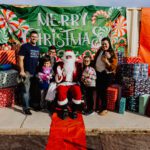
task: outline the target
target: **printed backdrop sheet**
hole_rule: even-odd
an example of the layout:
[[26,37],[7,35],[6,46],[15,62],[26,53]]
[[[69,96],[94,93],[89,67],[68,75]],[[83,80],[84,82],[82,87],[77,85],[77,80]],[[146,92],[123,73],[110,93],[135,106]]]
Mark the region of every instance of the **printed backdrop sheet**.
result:
[[98,6],[64,7],[49,7],[43,6],[27,7],[21,8],[10,5],[0,5],[0,43],[4,43],[11,42],[20,38],[23,38],[23,41],[26,42],[29,40],[28,35],[29,35],[29,31],[33,30],[37,30],[39,35],[39,39],[38,43],[41,47],[41,51],[43,52],[47,51],[48,47],[52,45],[56,46],[58,50],[58,56],[62,56],[64,49],[73,49],[80,60],[86,53],[93,56],[97,49],[101,44],[101,39],[104,37],[110,37],[113,45],[113,48],[119,51],[123,51],[126,46],[127,33],[126,14],[126,8],[120,7],[102,7]]

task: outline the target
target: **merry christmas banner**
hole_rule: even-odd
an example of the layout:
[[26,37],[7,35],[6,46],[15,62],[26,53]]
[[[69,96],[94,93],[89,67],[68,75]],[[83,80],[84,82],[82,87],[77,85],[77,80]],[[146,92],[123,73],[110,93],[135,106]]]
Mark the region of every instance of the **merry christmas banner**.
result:
[[121,7],[101,7],[97,6],[75,7],[48,7],[44,6],[26,7],[22,8],[18,7],[15,7],[11,5],[0,5],[0,43],[4,43],[11,42],[20,38],[23,38],[23,41],[26,42],[28,41],[29,33],[31,30],[37,30],[39,35],[39,39],[38,44],[41,48],[42,51],[46,51],[50,45],[54,45],[57,47],[59,57],[65,49],[73,49],[79,58],[88,53],[92,56],[96,52],[97,48],[101,45],[101,39],[107,36],[111,38],[112,45],[115,50],[124,51],[124,48],[126,45],[127,38],[126,9]]

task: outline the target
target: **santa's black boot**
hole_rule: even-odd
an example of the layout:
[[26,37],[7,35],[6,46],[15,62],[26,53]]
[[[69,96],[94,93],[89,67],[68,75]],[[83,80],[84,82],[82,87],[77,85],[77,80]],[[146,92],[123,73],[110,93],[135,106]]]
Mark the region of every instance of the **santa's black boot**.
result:
[[77,117],[77,115],[78,105],[74,104],[72,106],[72,111],[70,115],[70,116],[72,119],[76,119]]
[[65,120],[68,116],[69,115],[67,105],[62,106],[58,105],[58,108],[62,109],[58,111],[57,110],[57,114],[60,119]]
[[64,120],[68,117],[68,109],[63,109],[62,112],[61,119]]
[[77,117],[77,112],[75,111],[74,110],[71,114],[71,118],[74,119],[78,118]]

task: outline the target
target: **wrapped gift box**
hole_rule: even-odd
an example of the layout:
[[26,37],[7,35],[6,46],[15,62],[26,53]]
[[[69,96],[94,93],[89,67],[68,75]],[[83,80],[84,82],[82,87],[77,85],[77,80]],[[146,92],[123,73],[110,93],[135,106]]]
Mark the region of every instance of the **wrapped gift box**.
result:
[[139,114],[140,114],[144,115],[145,113],[145,112],[147,105],[148,100],[150,95],[149,94],[145,94],[139,97]]
[[144,79],[146,78],[135,78],[123,77],[122,88],[122,94],[124,97],[135,96],[139,96],[145,94],[150,94],[150,78]]
[[139,106],[139,97],[133,96],[128,97],[126,98],[127,102],[127,109],[130,111],[134,112],[138,112]]
[[14,96],[15,98],[14,93],[14,88],[3,88],[5,89],[0,89],[0,107],[12,107],[14,104]]
[[118,65],[116,71],[115,79],[115,83],[122,84],[123,75],[122,72],[121,65]]
[[15,50],[0,50],[0,64],[16,64],[16,57]]
[[11,69],[12,70],[0,71],[0,88],[4,88],[7,87],[16,86],[17,85],[17,81],[18,71]]
[[141,63],[137,64],[131,64],[123,63],[125,64],[121,64],[119,68],[120,70],[118,71],[121,77],[122,76],[126,77],[139,78],[148,78],[148,64],[143,64],[145,63],[141,64],[143,63],[139,64]]
[[126,98],[122,97],[119,102],[119,111],[117,111],[121,114],[124,114],[126,107]]
[[113,111],[115,110],[116,103],[118,96],[118,89],[114,87],[108,87],[107,90],[106,98],[107,100],[107,109]]
[[114,111],[115,109],[116,103],[115,102],[110,100],[111,101],[107,101],[107,110]]
[[118,102],[121,98],[122,92],[122,86],[118,84],[113,84],[111,85],[110,86],[110,87],[115,88],[118,90],[117,99]]
[[145,114],[150,117],[150,96],[147,103],[149,103],[147,105]]
[[118,95],[117,93],[118,97],[117,95],[116,108],[118,112],[119,106],[119,102],[121,98],[122,94],[122,86],[118,84],[113,84],[109,87],[116,88],[118,91]]
[[138,63],[142,63],[142,61],[140,57],[125,57],[123,59],[125,64],[126,63],[135,63],[133,64]]
[[124,52],[120,51],[117,52],[118,60],[118,64],[120,64],[124,63]]

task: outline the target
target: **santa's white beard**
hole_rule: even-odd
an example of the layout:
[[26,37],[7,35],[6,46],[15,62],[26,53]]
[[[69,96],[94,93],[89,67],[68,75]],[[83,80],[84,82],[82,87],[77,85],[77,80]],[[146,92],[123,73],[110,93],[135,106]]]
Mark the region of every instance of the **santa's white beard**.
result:
[[65,60],[64,63],[64,69],[66,77],[66,81],[72,81],[73,75],[74,70],[75,72],[75,61],[72,59],[67,59],[69,60]]

